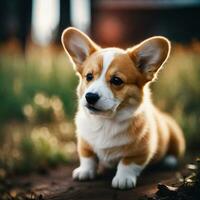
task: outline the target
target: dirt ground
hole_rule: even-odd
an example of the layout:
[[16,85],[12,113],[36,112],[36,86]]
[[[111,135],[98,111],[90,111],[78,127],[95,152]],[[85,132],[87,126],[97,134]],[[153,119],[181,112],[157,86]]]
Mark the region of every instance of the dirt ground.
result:
[[110,173],[105,177],[98,177],[95,181],[81,182],[73,181],[71,176],[72,170],[79,164],[70,164],[66,166],[62,166],[52,169],[45,173],[37,174],[36,173],[24,176],[19,176],[11,177],[6,180],[14,185],[11,189],[10,193],[18,193],[21,191],[27,191],[37,196],[37,198],[30,197],[30,199],[36,199],[41,200],[45,199],[52,200],[91,200],[89,199],[98,200],[127,200],[138,199],[146,195],[151,195],[156,192],[158,183],[172,184],[178,182],[178,180],[180,169],[172,170],[166,170],[158,168],[150,168],[144,171],[138,180],[137,187],[133,189],[124,191],[116,190],[111,188],[111,181],[114,173]]

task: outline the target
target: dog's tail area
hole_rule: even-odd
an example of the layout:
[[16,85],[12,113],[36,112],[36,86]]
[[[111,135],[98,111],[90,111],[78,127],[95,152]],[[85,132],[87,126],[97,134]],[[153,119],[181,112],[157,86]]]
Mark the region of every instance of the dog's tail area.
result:
[[170,128],[169,126],[170,132],[170,138],[168,152],[169,155],[173,155],[178,158],[182,158],[185,152],[185,148],[186,148],[184,136],[182,131],[173,119],[168,120],[170,121]]

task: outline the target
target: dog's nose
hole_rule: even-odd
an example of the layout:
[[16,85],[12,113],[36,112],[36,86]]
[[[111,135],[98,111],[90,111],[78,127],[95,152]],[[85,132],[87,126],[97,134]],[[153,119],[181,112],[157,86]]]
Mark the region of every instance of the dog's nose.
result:
[[89,92],[90,93],[86,93],[85,97],[88,103],[93,105],[98,101],[100,97],[97,93],[93,93]]

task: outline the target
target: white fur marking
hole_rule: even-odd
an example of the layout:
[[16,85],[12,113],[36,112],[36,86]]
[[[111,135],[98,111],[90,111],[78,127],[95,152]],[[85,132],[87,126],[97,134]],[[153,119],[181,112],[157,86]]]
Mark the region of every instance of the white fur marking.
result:
[[133,164],[135,163],[128,165],[124,165],[121,160],[120,163],[118,165],[117,172],[115,176],[112,181],[112,187],[114,188],[125,189],[129,189],[135,187],[137,180],[137,178],[140,174],[143,168],[144,167],[139,165]]
[[77,130],[77,131],[94,149],[94,150],[100,158],[100,159],[104,159],[109,160],[114,158],[115,157],[119,158],[116,154],[112,155],[109,155],[112,157],[107,157],[103,152],[102,150],[127,144],[133,142],[133,138],[128,137],[125,133],[126,130],[129,125],[131,117],[133,112],[133,108],[130,108],[126,110],[122,110],[118,112],[114,118],[104,118],[100,116],[92,115],[90,115],[90,114],[86,116],[84,110],[80,108],[80,109],[76,118]]
[[108,68],[113,60],[116,53],[116,50],[110,50],[103,52],[103,69],[101,74],[102,75],[100,76],[105,78],[105,74]]

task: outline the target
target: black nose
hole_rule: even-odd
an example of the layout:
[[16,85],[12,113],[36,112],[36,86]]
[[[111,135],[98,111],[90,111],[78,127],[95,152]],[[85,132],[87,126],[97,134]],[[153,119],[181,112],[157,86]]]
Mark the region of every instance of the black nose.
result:
[[93,105],[98,101],[100,97],[97,93],[93,93],[89,92],[90,93],[86,93],[85,97],[88,103]]

